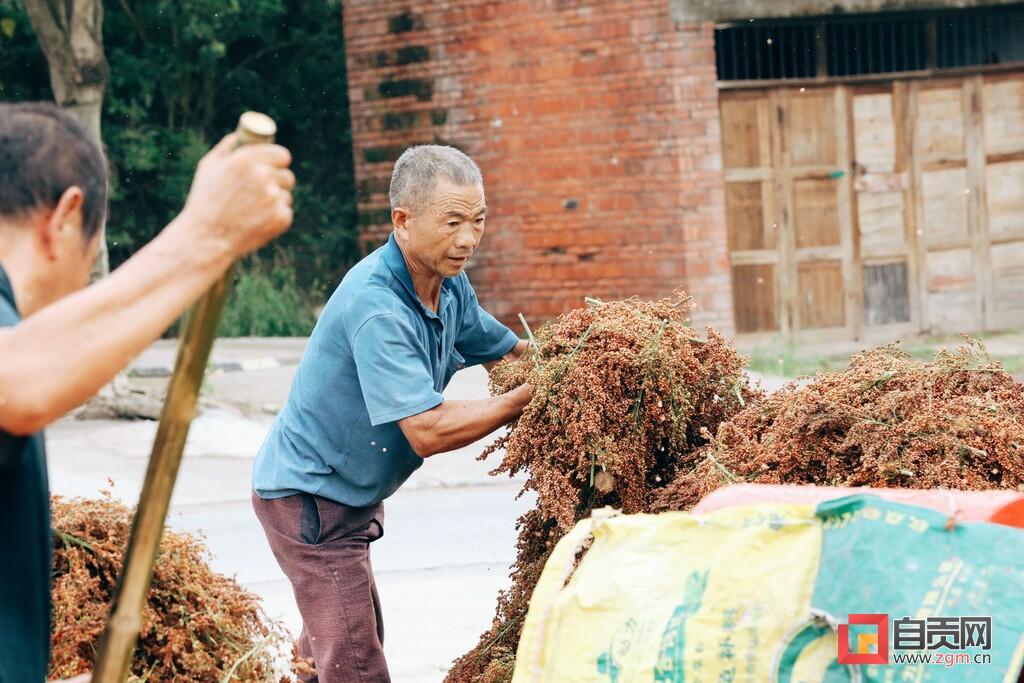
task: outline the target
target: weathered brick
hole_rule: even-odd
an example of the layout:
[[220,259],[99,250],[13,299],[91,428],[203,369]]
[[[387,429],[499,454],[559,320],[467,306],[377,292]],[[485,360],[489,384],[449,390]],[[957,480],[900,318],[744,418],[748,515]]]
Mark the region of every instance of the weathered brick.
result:
[[391,212],[389,208],[369,209],[364,209],[360,208],[358,212],[360,225],[365,226],[378,226],[386,224],[390,226],[391,218]]
[[419,30],[423,28],[422,18],[415,15],[411,12],[406,11],[400,14],[394,15],[388,19],[388,32],[394,34],[399,34],[415,30]]
[[[677,25],[670,16],[667,0],[507,0],[443,0],[418,5],[414,15],[405,0],[344,0],[344,13],[363,248],[378,244],[390,229],[390,214],[382,207],[393,160],[405,146],[430,140],[452,143],[473,156],[484,170],[490,215],[487,236],[469,272],[484,304],[502,320],[518,327],[516,316],[522,310],[533,324],[581,304],[582,297],[661,296],[683,286],[699,305],[693,320],[732,330],[730,276],[725,227],[713,25]],[[380,72],[359,65],[382,66]]]
[[428,47],[420,45],[406,46],[393,50],[385,50],[377,52],[370,58],[364,61],[368,64],[378,68],[418,63],[429,61],[430,57],[430,52]]
[[381,118],[381,124],[384,130],[389,131],[410,129],[415,127],[420,118],[420,112],[416,111],[406,111],[392,112],[388,111]]
[[386,146],[363,148],[362,152],[363,159],[368,163],[379,163],[387,161],[396,161],[401,154],[408,145],[402,144]]
[[418,101],[429,101],[433,98],[434,81],[430,79],[418,78],[414,79],[403,79],[383,81],[372,87],[367,88],[365,92],[367,101],[383,98],[397,98],[411,96],[415,96]]
[[448,114],[448,109],[434,109],[430,111],[431,123],[435,126],[442,126],[447,122]]

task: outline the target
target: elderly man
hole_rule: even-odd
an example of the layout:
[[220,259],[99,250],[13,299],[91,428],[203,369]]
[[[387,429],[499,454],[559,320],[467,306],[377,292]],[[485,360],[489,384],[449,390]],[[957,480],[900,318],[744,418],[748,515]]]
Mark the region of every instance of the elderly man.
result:
[[73,117],[49,104],[0,105],[0,535],[6,546],[0,557],[0,683],[43,683],[47,671],[50,636],[50,522],[42,428],[94,394],[158,336],[238,258],[284,231],[292,221],[290,154],[280,146],[258,145],[233,152],[234,136],[228,136],[201,161],[184,210],[162,233],[107,278],[83,291],[95,258],[106,213],[108,173],[102,152]]
[[528,345],[482,309],[463,269],[484,235],[486,206],[481,173],[473,161],[455,148],[434,145],[409,148],[395,164],[390,188],[393,228],[389,241],[350,270],[325,307],[300,364],[287,402],[255,460],[253,505],[280,566],[291,582],[304,625],[300,643],[301,654],[315,661],[319,683],[352,682],[379,683],[390,680],[382,649],[383,623],[369,556],[369,544],[383,535],[383,502],[429,457],[472,443],[520,415],[533,393],[527,384],[498,397],[476,401],[445,401],[442,392],[457,369],[520,355]]

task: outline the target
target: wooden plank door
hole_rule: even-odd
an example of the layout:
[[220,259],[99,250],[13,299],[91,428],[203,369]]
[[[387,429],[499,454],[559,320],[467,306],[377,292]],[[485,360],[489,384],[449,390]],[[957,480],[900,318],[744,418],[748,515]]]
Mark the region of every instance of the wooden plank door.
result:
[[781,162],[775,171],[780,181],[782,236],[780,242],[780,259],[784,265],[783,298],[786,303],[785,312],[794,331],[814,331],[816,336],[851,337],[855,332],[857,317],[853,263],[850,160],[851,156],[848,117],[848,92],[845,87],[784,89],[778,93]]
[[847,120],[848,94],[843,87],[723,93],[720,102],[728,243],[731,256],[735,322],[738,334],[807,332],[816,337],[850,337],[854,332],[858,313],[853,262],[849,125]]
[[854,218],[855,222],[854,261],[861,297],[857,333],[872,338],[895,338],[919,329],[919,289],[912,284],[918,281],[914,205],[910,192],[910,153],[909,93],[905,83],[853,89],[850,113],[854,140],[852,167],[855,179]]
[[895,338],[921,330],[950,332],[1009,329],[1024,323],[1024,73],[1013,72],[995,75],[893,82],[874,85],[780,88],[722,94],[721,106],[727,218],[736,323],[738,333],[794,333],[817,338]]
[[727,235],[731,258],[735,324],[738,334],[785,332],[789,329],[781,315],[781,266],[778,247],[778,210],[775,187],[770,98],[765,92],[723,94],[720,103],[722,129]]
[[986,324],[989,329],[1007,329],[1024,325],[1024,75],[1018,74],[974,79],[974,96],[980,95],[982,114],[980,121],[983,127],[978,153],[985,187],[984,198],[979,200],[983,207],[986,224],[984,239],[988,247],[989,299],[986,303]]
[[970,122],[971,96],[962,79],[953,81],[920,82],[912,84],[914,137],[912,153],[912,183],[916,206],[918,237],[918,256],[922,266],[919,285],[923,302],[921,312],[924,329],[967,331],[980,330],[984,324],[984,272],[976,268],[978,256],[975,242],[978,224],[976,199],[980,191],[975,172],[968,167],[967,133]]

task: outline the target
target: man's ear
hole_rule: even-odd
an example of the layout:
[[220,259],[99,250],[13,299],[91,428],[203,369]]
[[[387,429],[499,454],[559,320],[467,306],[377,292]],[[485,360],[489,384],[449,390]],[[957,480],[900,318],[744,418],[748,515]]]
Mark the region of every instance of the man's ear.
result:
[[84,193],[79,186],[70,186],[61,196],[56,206],[42,225],[41,241],[48,257],[52,260],[57,258],[63,246],[70,243],[81,244],[83,237],[83,222],[82,207],[84,200]]
[[397,207],[392,210],[391,214],[393,226],[396,236],[404,241],[408,241],[408,225],[410,213],[407,209],[401,207]]

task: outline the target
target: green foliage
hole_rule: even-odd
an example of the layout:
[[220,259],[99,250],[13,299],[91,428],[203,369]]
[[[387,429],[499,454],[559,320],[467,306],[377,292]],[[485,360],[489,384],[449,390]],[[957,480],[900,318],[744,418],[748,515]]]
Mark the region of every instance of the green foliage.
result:
[[[292,150],[298,183],[295,195],[295,223],[291,231],[260,255],[267,267],[282,256],[295,265],[295,284],[308,295],[321,299],[358,257],[357,229],[341,8],[339,0],[122,0],[105,3],[104,42],[110,69],[103,116],[103,135],[113,173],[108,241],[112,267],[119,264],[150,239],[177,214],[185,201],[196,162],[222,135],[233,130],[242,110],[264,111],[279,123],[278,141]],[[48,70],[19,0],[0,0],[0,100],[50,99]]]
[[311,311],[297,285],[294,268],[280,265],[270,269],[256,260],[240,266],[218,329],[218,336],[306,336],[311,333],[315,321]]
[[52,95],[49,84],[47,63],[43,54],[39,47],[29,22],[19,2],[12,0],[0,0],[0,101],[26,101],[51,99]]

